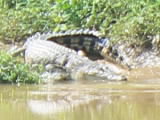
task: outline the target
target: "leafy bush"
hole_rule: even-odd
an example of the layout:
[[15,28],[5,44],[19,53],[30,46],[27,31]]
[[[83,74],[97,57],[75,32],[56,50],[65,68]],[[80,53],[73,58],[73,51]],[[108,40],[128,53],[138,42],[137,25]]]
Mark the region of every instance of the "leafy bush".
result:
[[5,42],[12,42],[12,43],[16,41],[24,40],[26,37],[39,31],[40,32],[48,31],[51,30],[47,27],[54,27],[53,24],[54,26],[53,22],[49,21],[51,20],[47,14],[49,14],[46,12],[50,12],[48,8],[49,8],[48,3],[44,0],[36,2],[35,2],[32,0],[12,0],[12,2],[9,0],[1,0],[2,2],[1,3],[0,16],[1,20],[0,25],[1,25],[0,34],[0,39],[4,41]]
[[148,35],[152,36],[160,34],[160,20],[159,22],[160,16],[160,0],[142,0],[138,1],[132,0],[36,0],[38,1],[32,0],[0,0],[0,20],[1,18],[0,25],[1,26],[0,33],[0,40],[8,41],[11,42],[23,40],[28,36],[37,32],[57,31],[70,29],[81,28],[86,28],[95,29],[102,32],[107,36],[111,37],[115,41],[123,40],[144,42],[147,40]]
[[4,52],[0,51],[0,82],[5,83],[38,83],[40,80],[39,76],[37,72],[31,70],[29,66],[30,65],[25,64],[21,62],[16,58],[14,58],[10,55]]

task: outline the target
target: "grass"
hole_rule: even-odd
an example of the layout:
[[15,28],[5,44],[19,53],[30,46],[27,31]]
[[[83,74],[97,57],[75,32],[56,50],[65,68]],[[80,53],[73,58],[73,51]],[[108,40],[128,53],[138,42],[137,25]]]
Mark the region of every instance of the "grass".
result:
[[6,42],[12,42],[24,40],[30,35],[35,34],[33,33],[37,32],[58,31],[79,28],[84,28],[95,29],[103,33],[107,36],[111,38],[111,40],[115,42],[123,40],[133,42],[143,43],[147,41],[152,42],[146,36],[154,36],[160,33],[160,20],[159,22],[160,16],[160,0],[143,0],[139,1],[131,0],[87,0],[43,0],[36,1],[30,0],[0,0],[0,20],[1,18],[0,25],[1,26],[0,33],[0,40]]

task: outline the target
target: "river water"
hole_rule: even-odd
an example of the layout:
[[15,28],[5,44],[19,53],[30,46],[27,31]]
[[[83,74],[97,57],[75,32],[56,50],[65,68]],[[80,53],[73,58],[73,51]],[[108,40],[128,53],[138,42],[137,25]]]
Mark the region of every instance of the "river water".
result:
[[128,73],[129,81],[125,82],[115,82],[95,81],[81,81],[62,83],[57,83],[53,85],[23,85],[19,86],[15,85],[0,85],[0,120],[160,120],[160,81],[158,72],[160,69],[156,68],[153,69],[149,68],[143,69],[138,69]]

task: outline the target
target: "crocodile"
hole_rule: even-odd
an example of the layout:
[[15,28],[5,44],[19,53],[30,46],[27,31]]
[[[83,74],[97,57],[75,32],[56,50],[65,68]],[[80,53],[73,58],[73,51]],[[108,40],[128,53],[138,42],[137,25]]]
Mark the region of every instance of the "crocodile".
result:
[[[32,39],[32,37],[41,38],[39,39],[46,40],[56,42],[56,43],[72,49],[73,49],[79,53],[86,56],[90,59],[93,60],[106,59],[110,61],[115,62],[115,61],[111,56],[113,55],[105,52],[111,52],[110,39],[106,37],[99,32],[94,30],[84,29],[86,30],[81,29],[79,30],[71,30],[59,32],[51,32],[40,34],[42,33],[37,33],[33,36],[27,39]],[[13,53],[16,54],[16,52]]]
[[[48,70],[53,70],[58,67],[59,68],[60,68],[68,73],[69,73],[69,77],[72,79],[79,79],[79,77],[81,77],[80,79],[86,79],[90,77],[97,79],[110,80],[127,80],[125,79],[127,78],[120,74],[121,71],[117,68],[116,67],[109,64],[104,64],[96,62],[98,61],[93,61],[84,56],[82,56],[78,55],[76,51],[73,50],[57,44],[53,42],[49,41],[39,40],[35,40],[30,43],[26,49],[25,54],[25,59],[26,63],[35,64],[41,64],[45,65],[47,71]],[[48,69],[47,66],[50,65],[52,66]]]
[[[96,31],[87,29],[86,30],[80,29],[82,30],[72,30],[60,32],[59,33],[55,32],[44,33],[42,34],[38,33],[32,37],[36,38],[40,38],[40,39],[54,42],[58,44],[74,50],[80,53],[81,51],[85,53],[85,54],[89,59],[94,60],[104,59],[111,62],[115,64],[117,64],[117,63],[123,67],[130,69],[139,67],[154,66],[159,65],[160,58],[160,54],[158,52],[156,44],[152,43],[152,44],[142,46],[134,44],[132,44],[122,41],[119,42],[114,45],[111,45],[110,40],[110,38],[105,37],[100,33]],[[159,42],[159,36],[154,39],[153,38],[153,42]],[[31,36],[29,39],[33,39]]]
[[[66,47],[73,49],[76,51],[83,51],[87,57],[88,57],[93,60],[99,59],[103,59],[104,57],[102,53],[101,53],[103,46],[108,47],[109,43],[109,38],[103,37],[103,35],[97,31],[86,29],[85,30],[81,29],[79,30],[71,30],[60,32],[53,32],[41,34],[41,37],[42,39],[46,39],[46,40],[55,42]],[[37,36],[40,36],[38,33],[37,32]]]
[[[58,74],[62,72],[68,74],[59,74],[64,76],[63,77],[63,78],[68,79],[90,79],[115,80],[126,80],[127,78],[123,75],[121,74],[122,70],[113,65],[109,64],[100,63],[96,61],[93,61],[91,57],[95,55],[93,54],[99,54],[101,57],[101,51],[104,45],[106,47],[110,39],[102,37],[99,37],[98,33],[94,31],[87,31],[89,30],[82,31],[78,30],[80,31],[65,32],[57,34],[58,33],[46,33],[42,34],[38,33],[28,38],[24,45],[21,49],[22,51],[25,50],[25,59],[26,63],[33,64],[43,64],[45,67],[47,72],[49,72],[52,74],[56,73],[58,68],[60,72]],[[84,47],[86,48],[84,48],[88,54],[88,56],[80,56],[76,50],[83,48]]]

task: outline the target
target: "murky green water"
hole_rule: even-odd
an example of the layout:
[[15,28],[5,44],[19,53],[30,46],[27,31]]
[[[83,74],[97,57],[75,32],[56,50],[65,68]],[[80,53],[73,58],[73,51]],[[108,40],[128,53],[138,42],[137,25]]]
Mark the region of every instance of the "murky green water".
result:
[[20,86],[20,87],[12,85],[0,85],[0,120],[160,120],[160,85],[156,82],[149,83],[143,82],[138,82],[106,83],[102,83],[96,82],[94,83],[71,83],[51,85],[36,85]]

